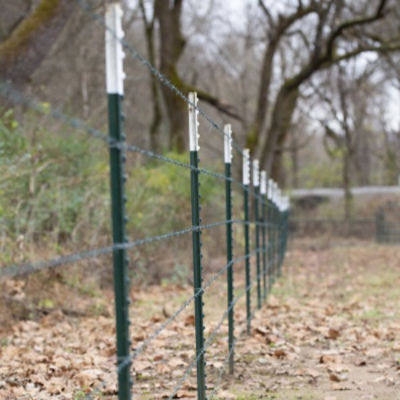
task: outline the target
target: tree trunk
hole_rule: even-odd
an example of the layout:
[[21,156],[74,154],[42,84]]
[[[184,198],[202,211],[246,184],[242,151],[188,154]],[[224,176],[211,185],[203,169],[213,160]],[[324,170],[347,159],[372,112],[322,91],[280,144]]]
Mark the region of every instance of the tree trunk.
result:
[[[149,71],[150,86],[152,101],[152,119],[149,130],[150,147],[152,151],[157,153],[160,152],[161,147],[160,145],[159,130],[161,123],[162,117],[161,106],[160,108],[159,90],[157,78]],[[139,5],[142,13],[142,17],[144,25],[144,31],[146,42],[147,53],[149,61],[152,65],[155,65],[156,60],[154,42],[154,16],[149,22],[147,19],[145,7],[143,0],[140,0]]]
[[265,167],[272,177],[277,180],[282,172],[282,155],[280,150],[278,155],[275,150],[281,148],[284,146],[291,123],[293,114],[295,110],[299,94],[299,90],[297,86],[284,85],[279,92],[272,112],[271,123],[264,140],[259,147],[259,151],[258,155],[260,159],[261,165]]
[[58,35],[60,34],[76,5],[75,1],[67,0],[41,0],[32,13],[24,19],[20,23],[11,33],[9,37],[0,45],[0,79],[10,79],[16,86],[22,86],[29,82],[31,76],[40,65],[44,59]]
[[161,88],[165,102],[166,111],[168,115],[169,125],[169,149],[181,153],[185,151],[185,147],[184,132],[186,131],[187,119],[187,107],[185,102],[173,92],[168,88],[164,86]]
[[[181,32],[181,13],[183,0],[175,0],[172,7],[170,1],[160,0],[155,0],[154,8],[155,12],[155,16],[159,22],[160,27],[159,31],[160,45],[160,70],[178,89],[182,89],[184,85],[179,76],[177,70],[177,64],[184,50],[186,43]],[[169,88],[162,84],[161,88],[169,122],[169,148],[183,153],[185,145],[184,135],[186,124],[187,115],[186,110],[186,104]]]
[[274,56],[279,42],[277,39],[271,39],[265,52],[261,73],[261,78],[256,111],[253,122],[246,136],[246,145],[252,154],[259,144],[261,131],[265,123],[266,117],[268,114],[269,98],[270,86],[272,77]]

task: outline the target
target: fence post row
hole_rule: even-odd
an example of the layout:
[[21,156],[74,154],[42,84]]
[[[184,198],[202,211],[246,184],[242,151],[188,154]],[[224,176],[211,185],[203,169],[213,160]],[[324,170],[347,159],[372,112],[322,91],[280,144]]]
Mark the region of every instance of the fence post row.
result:
[[379,209],[376,214],[376,239],[377,243],[382,243],[385,241],[384,234],[384,214],[383,209]]
[[281,262],[282,240],[282,225],[283,221],[282,208],[282,194],[281,190],[278,186],[277,189],[277,195],[276,206],[277,210],[278,226],[278,248],[277,250],[278,254],[277,261],[278,273],[278,277],[281,277],[282,273],[281,272]]
[[250,334],[251,330],[251,287],[250,264],[250,237],[249,233],[250,231],[249,208],[249,199],[250,177],[250,150],[246,148],[243,152],[243,157],[242,180],[243,184],[244,206],[244,230],[245,252],[245,270],[246,292],[246,307],[247,329],[247,333]]
[[[125,192],[125,164],[126,158],[123,146],[117,145],[125,142],[125,136],[123,130],[123,114],[122,107],[124,91],[123,84],[124,79],[123,64],[124,54],[120,40],[124,37],[122,29],[122,9],[118,3],[113,3],[107,8],[105,17],[106,25],[105,51],[106,55],[106,81],[108,97],[108,103],[109,135],[111,140],[110,149],[110,168],[113,242],[115,247],[126,242],[126,226],[127,220],[125,210],[126,197]],[[131,396],[130,364],[125,361],[129,359],[130,353],[129,320],[129,290],[128,259],[125,249],[116,247],[113,252],[114,289],[115,295],[116,323],[117,349],[118,383],[119,389],[118,394],[119,400],[129,400]]]
[[261,177],[260,190],[261,198],[262,216],[261,214],[262,224],[261,228],[262,232],[262,256],[263,266],[262,270],[263,280],[263,301],[265,302],[267,295],[267,275],[266,252],[266,203],[267,181],[267,176],[266,171],[261,171]]
[[259,188],[260,184],[259,163],[259,160],[253,160],[253,183],[255,195],[254,196],[254,212],[256,240],[256,263],[257,295],[257,308],[260,309],[261,307],[261,279],[260,275],[261,271],[260,266],[260,228],[259,221],[260,223],[259,206],[259,200],[260,192]]
[[277,242],[278,223],[276,203],[277,195],[277,185],[275,181],[272,181],[271,203],[272,207],[272,217],[271,221],[272,225],[272,236],[271,240],[272,254],[272,259],[273,279],[273,284],[275,283],[277,276]]
[[233,375],[234,369],[234,312],[233,299],[234,295],[233,282],[233,268],[232,261],[233,263],[232,234],[232,194],[231,185],[232,173],[231,169],[232,157],[232,132],[231,125],[227,124],[224,128],[224,156],[225,168],[226,210],[226,243],[227,263],[228,267],[227,272],[227,292],[228,314],[228,337],[229,373]]
[[268,283],[269,291],[271,290],[273,283],[273,269],[272,246],[272,211],[273,213],[272,204],[272,179],[268,179],[267,190],[267,222],[268,244],[268,271],[269,281]]
[[[198,400],[206,400],[205,372],[204,351],[204,328],[203,299],[201,251],[201,230],[197,229],[192,231],[193,259],[193,278],[195,300],[194,304],[195,308],[196,358]],[[191,175],[191,194],[192,224],[193,228],[197,228],[201,225],[200,210],[199,177],[199,172],[198,168],[199,162],[198,154],[199,148],[199,128],[197,104],[198,104],[197,93],[191,92],[189,95],[190,104],[189,105],[189,138]]]
[[[125,166],[126,159],[124,143],[126,139],[123,129],[124,114],[122,109],[124,92],[123,51],[121,41],[124,35],[122,28],[122,10],[119,3],[112,3],[107,7],[105,16],[106,28],[106,80],[108,99],[108,116],[110,144],[110,170],[112,227],[114,248],[113,253],[114,286],[115,298],[117,352],[118,394],[119,400],[130,400],[132,381],[130,377],[130,351],[131,343],[129,333],[129,280],[127,251],[122,244],[127,243],[126,230],[126,204],[125,185],[126,181]],[[257,308],[261,309],[261,279],[260,256],[261,250],[263,255],[263,295],[264,301],[277,273],[281,274],[281,266],[287,243],[287,229],[289,202],[280,196],[275,182],[268,180],[268,190],[266,171],[261,171],[261,190],[260,183],[259,161],[253,160],[254,211],[256,251],[257,291]],[[189,135],[191,178],[192,238],[196,348],[197,396],[198,400],[206,400],[206,383],[204,348],[203,280],[202,276],[201,231],[199,180],[199,128],[197,104],[197,93],[193,92],[189,94]],[[232,375],[234,368],[234,307],[232,207],[232,134],[231,125],[226,125],[224,129],[224,145],[226,208],[226,236],[227,282],[229,371]],[[250,189],[250,152],[246,148],[243,152],[244,239],[245,250],[246,307],[247,333],[251,328],[251,284],[249,195]],[[260,225],[262,229],[262,247],[260,243]],[[267,286],[267,274],[270,280]],[[262,208],[260,216],[260,200]],[[268,264],[266,259],[268,251]]]

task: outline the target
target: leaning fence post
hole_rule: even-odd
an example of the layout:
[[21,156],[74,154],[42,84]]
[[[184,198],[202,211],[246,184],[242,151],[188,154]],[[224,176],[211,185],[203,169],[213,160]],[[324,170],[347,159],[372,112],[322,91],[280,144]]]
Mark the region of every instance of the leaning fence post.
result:
[[250,237],[249,233],[250,229],[249,212],[249,199],[250,177],[250,150],[246,148],[243,152],[243,157],[242,180],[243,184],[244,206],[244,230],[245,252],[245,271],[246,293],[246,307],[247,329],[247,333],[250,334],[251,330],[251,287],[250,264]]
[[261,181],[260,188],[261,200],[262,214],[261,216],[262,224],[261,228],[262,232],[262,246],[263,266],[262,270],[263,280],[263,299],[265,302],[267,295],[267,274],[266,251],[266,202],[267,182],[267,178],[266,171],[261,171]]
[[125,149],[120,145],[124,143],[122,101],[123,103],[123,82],[124,78],[123,67],[124,54],[120,41],[123,37],[122,24],[122,10],[120,4],[114,3],[108,7],[105,15],[106,27],[106,78],[108,98],[108,109],[110,145],[110,167],[112,215],[113,243],[115,247],[113,253],[114,284],[115,298],[117,346],[118,386],[118,399],[123,400],[129,400],[131,395],[130,364],[129,360],[130,354],[129,321],[129,292],[128,261],[125,249],[116,247],[126,242],[126,224],[125,205],[126,201],[125,192]]
[[232,262],[233,258],[232,243],[232,199],[231,184],[232,174],[231,170],[232,156],[232,133],[231,124],[226,124],[224,130],[224,151],[225,171],[226,181],[225,179],[226,202],[226,243],[227,263],[228,267],[227,272],[227,292],[228,314],[228,334],[229,368],[230,375],[234,373],[234,318],[233,299],[234,295],[233,288],[233,267]]
[[199,128],[197,104],[197,93],[191,92],[189,95],[190,104],[189,105],[189,138],[190,154],[191,176],[191,193],[192,225],[193,229],[192,236],[193,264],[193,280],[195,300],[194,302],[195,312],[196,357],[197,377],[197,384],[198,400],[206,400],[205,374],[204,351],[203,297],[201,253],[201,231],[199,227],[201,223],[200,214],[199,174],[198,165],[199,165],[198,152],[200,148],[198,143],[199,137],[198,126]]
[[261,284],[260,275],[261,271],[260,266],[260,230],[259,219],[260,221],[259,214],[259,198],[260,192],[259,187],[260,183],[259,166],[259,161],[254,159],[253,164],[253,183],[255,195],[254,196],[254,212],[255,220],[256,242],[256,262],[257,284],[257,306],[259,310],[261,307]]

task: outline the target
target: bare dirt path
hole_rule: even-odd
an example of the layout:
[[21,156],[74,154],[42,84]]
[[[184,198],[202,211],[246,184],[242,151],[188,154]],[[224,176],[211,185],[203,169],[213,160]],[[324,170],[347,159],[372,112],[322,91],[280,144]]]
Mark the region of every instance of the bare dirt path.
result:
[[[315,243],[298,243],[291,250],[285,266],[284,278],[276,284],[267,305],[255,314],[250,337],[245,334],[244,303],[238,303],[236,331],[237,336],[235,374],[230,378],[224,369],[226,356],[226,321],[206,352],[209,398],[220,399],[338,400],[369,399],[392,400],[400,399],[400,314],[398,307],[400,296],[400,251],[397,247],[356,244],[344,247],[316,247]],[[38,321],[22,321],[15,324],[12,331],[1,338],[0,357],[0,399],[116,399],[114,356],[114,329],[112,293],[102,293],[107,310],[99,316],[71,317],[56,309]],[[135,383],[135,399],[167,399],[183,376],[194,355],[193,308],[191,304],[182,314],[157,336],[133,363],[133,379]],[[137,349],[149,335],[169,318],[173,312],[192,292],[191,288],[172,285],[163,285],[132,291],[132,330],[133,348]],[[218,323],[226,305],[222,275],[221,281],[205,299],[206,333],[207,338]],[[196,397],[194,369],[177,392],[174,398],[188,399]],[[239,276],[235,283],[240,287],[241,281]],[[238,269],[237,277],[243,273]]]
[[[249,363],[242,368],[253,376],[246,382],[244,394],[257,393],[254,398],[287,400],[302,399],[334,400],[345,399],[378,399],[383,400],[400,399],[400,315],[398,307],[400,296],[400,249],[396,247],[380,247],[373,245],[357,246],[307,250],[292,250],[287,263],[286,276],[276,288],[267,308],[257,315],[254,335],[251,340],[259,351],[254,355],[255,367]],[[250,340],[242,345],[247,351]],[[240,386],[234,385],[239,392]]]

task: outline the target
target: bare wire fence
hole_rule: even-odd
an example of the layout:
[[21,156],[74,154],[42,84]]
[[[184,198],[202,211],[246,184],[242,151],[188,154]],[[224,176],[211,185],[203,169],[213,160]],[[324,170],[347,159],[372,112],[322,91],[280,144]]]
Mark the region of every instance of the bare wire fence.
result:
[[[199,107],[196,92],[185,95],[129,44],[124,40],[121,21],[122,11],[117,2],[108,7],[105,18],[93,12],[84,2],[77,0],[81,7],[105,28],[106,36],[106,57],[109,134],[96,129],[87,124],[18,91],[11,82],[0,83],[0,95],[10,102],[49,116],[73,128],[86,133],[92,139],[103,143],[109,149],[112,242],[105,246],[34,262],[7,265],[0,269],[0,279],[12,278],[33,273],[40,270],[58,268],[84,260],[89,260],[109,254],[113,256],[113,273],[115,301],[117,352],[118,394],[120,400],[131,400],[134,385],[131,367],[142,353],[159,337],[161,333],[189,307],[194,307],[194,355],[188,362],[185,370],[172,389],[168,398],[172,400],[194,370],[196,375],[197,399],[202,400],[213,398],[226,369],[233,375],[235,362],[235,325],[238,321],[234,311],[239,302],[245,302],[246,318],[246,332],[250,335],[252,317],[255,311],[261,308],[277,278],[281,276],[282,266],[287,246],[289,221],[289,199],[283,196],[277,184],[260,170],[258,160],[251,160],[249,151],[243,148],[235,141],[229,124],[221,126]],[[129,321],[130,287],[130,276],[135,275],[135,263],[129,263],[129,252],[144,246],[183,237],[191,234],[191,244],[193,295],[181,302],[180,306],[146,338],[137,344],[131,342],[130,324],[135,330],[135,321]],[[189,150],[187,162],[150,151],[127,142],[124,127],[125,116],[123,111],[124,79],[123,67],[124,51],[142,64],[188,106],[188,125]],[[189,178],[189,186],[184,185],[190,205],[191,223],[180,229],[132,240],[127,237],[128,214],[126,208],[129,199],[126,193],[127,175],[126,158],[132,153],[176,168],[176,175]],[[220,172],[201,167],[199,157],[203,137],[199,117],[221,138],[224,157]],[[218,290],[226,291],[227,302],[225,311],[217,323],[206,335],[207,317],[204,312],[204,297],[211,286],[222,276],[226,276],[226,284]],[[223,191],[223,216],[214,221],[203,222],[201,204],[204,191],[201,181],[204,177],[218,181]],[[226,321],[228,326],[226,353],[218,378],[211,387],[207,387],[206,353],[218,336],[221,328]],[[215,229],[223,229],[216,240],[223,251],[224,261],[218,260],[219,267],[205,279],[203,255],[204,251],[204,234]],[[241,286],[235,285],[234,276],[243,271],[244,276],[237,281],[245,283]],[[243,263],[243,270],[234,267]]]

